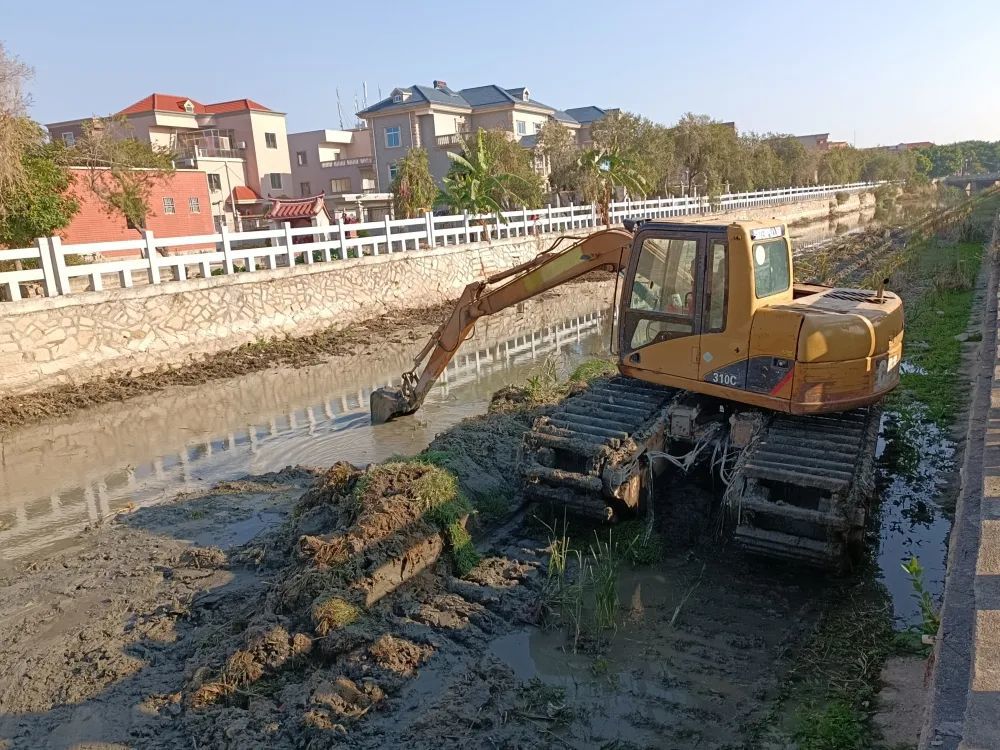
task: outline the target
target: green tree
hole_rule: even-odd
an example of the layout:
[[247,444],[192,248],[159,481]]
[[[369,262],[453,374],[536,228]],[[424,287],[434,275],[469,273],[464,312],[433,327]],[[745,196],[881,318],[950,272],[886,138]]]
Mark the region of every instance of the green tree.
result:
[[537,149],[548,162],[549,168],[549,187],[555,191],[577,191],[581,189],[581,182],[577,163],[580,152],[573,133],[566,127],[556,122],[547,122],[541,129],[537,137]]
[[859,151],[851,147],[832,149],[822,153],[817,167],[818,181],[822,184],[845,184],[859,181],[861,177],[862,158]]
[[455,211],[467,211],[479,214],[492,213],[518,206],[537,206],[541,201],[541,179],[532,168],[532,154],[510,140],[504,131],[489,131],[479,129],[466,142],[462,153],[448,152],[453,165],[444,179],[444,185],[438,199]]
[[717,122],[707,116],[687,113],[671,131],[676,148],[675,153],[678,167],[682,172],[689,193],[698,185],[708,194],[717,194],[732,170],[732,165],[739,152],[739,143],[734,129],[729,125]]
[[397,163],[397,172],[390,189],[393,194],[393,206],[397,218],[414,218],[432,209],[438,190],[430,171],[427,151],[422,148],[414,148],[409,151],[404,158]]
[[25,87],[32,74],[31,68],[7,51],[0,42],[0,219],[9,212],[28,178],[24,164],[24,155],[40,143],[44,135],[40,127],[29,118],[27,112],[29,100]]
[[591,133],[595,148],[617,155],[628,160],[641,175],[646,184],[653,190],[666,194],[671,193],[676,176],[675,148],[669,129],[637,114],[626,112],[612,112],[593,124]]
[[173,172],[174,154],[134,138],[131,127],[124,118],[96,118],[83,127],[83,135],[72,148],[66,150],[64,159],[69,164],[86,168],[82,178],[109,214],[117,213],[125,217],[131,226],[144,229],[150,210],[149,199],[153,189]]
[[78,208],[78,204],[68,191],[71,181],[70,173],[59,163],[57,146],[41,143],[28,149],[22,158],[23,177],[19,189],[7,200],[7,209],[0,218],[0,246],[19,247],[29,246],[35,242],[36,238],[51,235],[67,225]]
[[646,182],[638,166],[628,157],[597,148],[584,151],[579,158],[578,165],[583,181],[585,199],[597,205],[602,224],[610,225],[610,204],[613,199],[616,187],[622,187],[632,196],[640,198],[644,197],[647,191]]

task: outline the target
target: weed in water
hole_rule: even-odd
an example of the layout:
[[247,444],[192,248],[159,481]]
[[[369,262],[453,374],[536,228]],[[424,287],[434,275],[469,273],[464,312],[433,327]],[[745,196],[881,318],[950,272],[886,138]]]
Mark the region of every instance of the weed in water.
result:
[[654,529],[650,521],[636,518],[618,524],[613,530],[614,539],[622,557],[635,567],[653,564],[661,559],[664,552],[663,539]]
[[901,565],[902,569],[908,574],[913,590],[912,597],[917,600],[921,613],[922,620],[921,625],[921,632],[926,635],[936,635],[940,627],[940,613],[924,583],[924,571],[917,557],[912,557],[909,561]]
[[556,360],[548,356],[528,379],[524,389],[531,403],[549,403],[559,399],[564,395],[565,387],[559,382]]
[[598,629],[617,629],[617,617],[619,608],[618,589],[618,579],[620,563],[618,552],[610,530],[607,542],[602,541],[595,531],[595,545],[591,545],[589,553],[593,574],[595,613],[595,621]]

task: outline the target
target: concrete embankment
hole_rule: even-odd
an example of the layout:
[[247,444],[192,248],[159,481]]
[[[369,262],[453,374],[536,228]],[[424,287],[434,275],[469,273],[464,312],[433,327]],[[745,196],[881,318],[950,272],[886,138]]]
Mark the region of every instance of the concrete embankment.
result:
[[[0,394],[27,393],[62,383],[82,381],[124,370],[143,371],[183,363],[191,357],[211,354],[263,338],[304,335],[329,327],[340,329],[377,316],[440,303],[456,298],[467,283],[525,261],[547,247],[551,237],[527,237],[346,260],[335,264],[308,265],[238,275],[195,279],[162,285],[90,292],[63,297],[29,299],[4,308],[0,321]],[[737,218],[769,218],[790,222],[829,216],[831,200],[822,199],[716,215],[721,223]],[[870,194],[852,194],[842,203],[832,202],[837,211],[856,210],[873,202]]]

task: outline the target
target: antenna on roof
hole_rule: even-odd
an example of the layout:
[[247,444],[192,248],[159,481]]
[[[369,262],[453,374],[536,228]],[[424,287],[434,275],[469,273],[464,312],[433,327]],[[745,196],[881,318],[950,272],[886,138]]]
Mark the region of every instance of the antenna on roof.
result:
[[357,93],[355,91],[354,98],[355,125],[359,124],[358,123],[358,118],[356,113],[360,110]]
[[363,103],[365,109],[368,105],[368,95],[367,82],[363,80]]
[[344,130],[344,124],[339,87],[335,88],[336,96],[337,108],[340,126],[340,130]]
[[378,89],[378,101],[380,101],[383,99],[380,85],[379,85],[377,91]]

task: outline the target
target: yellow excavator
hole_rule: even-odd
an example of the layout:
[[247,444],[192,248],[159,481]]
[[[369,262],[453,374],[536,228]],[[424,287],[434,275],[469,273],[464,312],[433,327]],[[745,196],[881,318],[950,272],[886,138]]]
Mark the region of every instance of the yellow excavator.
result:
[[527,494],[591,518],[610,520],[638,509],[655,497],[665,470],[687,472],[699,466],[718,478],[736,541],[752,552],[838,570],[849,565],[862,545],[867,511],[874,488],[874,461],[883,397],[898,384],[904,322],[901,298],[889,292],[793,283],[792,250],[785,225],[741,220],[727,225],[705,222],[627,221],[624,228],[603,229],[582,238],[562,238],[530,261],[467,286],[450,315],[419,354],[399,388],[383,388],[371,394],[372,421],[378,423],[415,411],[478,320],[596,270],[615,272],[622,281],[617,313],[618,376],[599,380],[535,421],[522,446],[522,472]]

